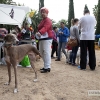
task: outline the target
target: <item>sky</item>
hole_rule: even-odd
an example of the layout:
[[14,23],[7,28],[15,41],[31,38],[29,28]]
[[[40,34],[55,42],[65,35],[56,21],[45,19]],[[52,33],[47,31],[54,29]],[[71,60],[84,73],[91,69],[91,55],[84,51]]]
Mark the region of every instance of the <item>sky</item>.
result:
[[[62,19],[66,19],[67,21],[68,17],[69,2],[69,0],[44,0],[44,4],[47,9],[48,7],[49,13],[48,17],[52,19],[57,22]],[[97,5],[98,4],[98,0],[73,0],[74,2],[74,6],[75,18],[79,18],[83,16],[83,12],[85,4],[87,4],[88,7],[90,11],[91,15],[93,15],[93,9],[94,5]],[[24,3],[25,6],[27,6],[32,9],[37,10],[39,9],[39,0],[13,0],[14,2],[22,4]]]

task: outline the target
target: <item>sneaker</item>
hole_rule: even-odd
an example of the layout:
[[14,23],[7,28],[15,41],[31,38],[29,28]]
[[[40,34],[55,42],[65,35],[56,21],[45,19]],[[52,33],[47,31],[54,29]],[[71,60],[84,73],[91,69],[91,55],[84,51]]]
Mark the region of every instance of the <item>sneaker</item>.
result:
[[41,73],[45,73],[50,72],[51,69],[49,68],[47,69],[41,70]]
[[42,68],[39,70],[44,70],[44,68]]
[[76,64],[72,63],[72,66],[79,66]]
[[55,59],[55,57],[51,57],[51,59]]
[[78,69],[83,70],[85,71],[86,69],[79,68],[81,67],[79,66],[78,65]]
[[55,61],[60,61],[60,59],[56,59]]

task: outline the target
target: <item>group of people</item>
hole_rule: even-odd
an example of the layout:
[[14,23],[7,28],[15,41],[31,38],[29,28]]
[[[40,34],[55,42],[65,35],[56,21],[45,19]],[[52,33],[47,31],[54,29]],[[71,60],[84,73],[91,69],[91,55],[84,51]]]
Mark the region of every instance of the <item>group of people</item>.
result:
[[[43,19],[38,27],[38,32],[36,34],[39,38],[39,49],[43,59],[44,65],[42,69],[40,69],[42,74],[43,73],[50,72],[51,68],[51,58],[55,58],[54,55],[55,51],[56,53],[56,57],[55,61],[60,61],[61,59],[61,52],[63,52],[67,60],[67,58],[68,58],[66,50],[65,50],[67,45],[68,39],[68,38],[73,39],[77,39],[77,45],[73,47],[72,46],[72,51],[70,55],[70,59],[69,59],[68,63],[73,65],[76,66],[76,62],[75,64],[77,52],[79,47],[80,47],[80,66],[78,66],[79,69],[84,70],[86,69],[87,63],[87,50],[89,54],[89,60],[88,64],[89,64],[91,70],[95,70],[96,65],[95,48],[94,44],[95,40],[95,29],[96,21],[95,17],[91,16],[89,10],[84,10],[84,15],[80,20],[76,18],[72,20],[72,27],[71,25],[70,30],[66,27],[64,22],[61,22],[60,24],[61,28],[53,27],[53,31],[52,29],[52,25],[51,21],[48,17],[48,9],[43,7],[40,11],[41,11],[41,16],[42,14]],[[52,46],[52,53],[51,50],[51,44]],[[79,33],[80,30],[80,35]]]
[[[74,19],[72,19],[71,24],[70,30],[66,27],[64,22],[61,22],[60,25],[61,27],[58,29],[56,26],[52,28],[52,22],[50,18],[48,18],[48,14],[49,12],[47,8],[44,7],[40,9],[40,12],[43,19],[42,20],[38,26],[38,30],[34,37],[34,31],[31,26],[29,28],[27,24],[25,24],[21,31],[17,25],[15,29],[18,34],[16,34],[18,40],[25,39],[30,39],[30,35],[31,37],[31,39],[37,39],[39,42],[39,50],[43,60],[44,66],[43,64],[43,68],[40,69],[41,73],[46,73],[51,71],[51,58],[55,58],[54,55],[55,51],[56,53],[56,57],[55,61],[61,61],[61,52],[63,52],[65,56],[67,63],[72,64],[70,65],[76,66],[76,57],[79,46],[80,48],[80,66],[78,66],[79,69],[84,70],[86,69],[87,61],[87,50],[89,54],[89,65],[91,70],[95,70],[96,64],[95,49],[94,45],[95,39],[95,28],[96,22],[95,17],[91,16],[89,10],[84,10],[84,15],[80,20],[76,18]],[[69,59],[66,51],[68,39],[76,39],[77,41],[77,45],[71,48],[72,52],[71,51]],[[21,42],[21,44],[25,44],[23,43]],[[52,48],[52,52],[51,49],[51,47]],[[80,30],[80,35],[79,33]],[[51,46],[52,44],[52,47]]]

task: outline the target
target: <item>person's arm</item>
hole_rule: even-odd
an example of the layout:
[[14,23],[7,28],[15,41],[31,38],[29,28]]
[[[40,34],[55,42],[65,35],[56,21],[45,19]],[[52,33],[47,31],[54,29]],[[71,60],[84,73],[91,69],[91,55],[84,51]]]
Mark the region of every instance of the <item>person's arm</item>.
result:
[[63,34],[64,36],[69,37],[70,33],[69,35],[69,29],[67,27],[66,30]]
[[57,37],[60,37],[61,33],[60,35],[61,29],[61,27],[58,31]]
[[81,29],[82,18],[80,18],[78,27],[79,29],[80,31]]
[[75,27],[73,30],[75,33],[77,39],[80,44],[80,39],[78,27]]
[[47,20],[46,19],[43,25],[43,26],[39,31],[40,34],[45,34],[48,30],[48,28],[49,30],[52,25],[51,21],[48,19]]

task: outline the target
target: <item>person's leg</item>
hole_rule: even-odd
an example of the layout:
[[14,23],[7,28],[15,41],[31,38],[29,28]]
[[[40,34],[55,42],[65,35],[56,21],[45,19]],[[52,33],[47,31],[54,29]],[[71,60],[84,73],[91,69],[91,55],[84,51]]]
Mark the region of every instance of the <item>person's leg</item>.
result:
[[56,60],[54,61],[60,61],[61,56],[61,52],[62,42],[59,42],[58,47],[58,56]]
[[75,65],[76,57],[78,49],[78,46],[75,46],[74,49],[73,56],[73,60],[72,64]]
[[87,59],[86,61],[87,55],[87,40],[80,40],[80,68],[82,69],[86,69],[86,63]]
[[43,40],[43,46],[42,44],[43,48],[44,61],[44,66],[45,64],[44,68],[46,69],[51,68],[51,48],[52,40]]
[[70,54],[70,59],[69,64],[72,64],[73,60],[73,55],[75,47],[74,48],[73,46],[72,51]]
[[56,42],[54,40],[53,43],[51,44],[53,44],[51,57],[54,57],[54,54],[56,50]]
[[58,50],[57,46],[58,48],[58,43],[56,41],[56,43],[55,46],[56,44],[55,48],[56,54],[56,58],[58,55]]
[[66,57],[67,60],[67,54],[65,50],[66,44],[66,42],[63,42],[62,45],[62,51]]
[[51,57],[55,56],[54,55],[55,49],[55,44],[53,40],[52,42],[52,46]]
[[94,40],[88,40],[88,45],[89,57],[89,65],[91,70],[95,70],[96,64],[95,49]]
[[[44,53],[43,48],[43,41],[40,41],[39,44],[39,50],[42,57],[44,63],[44,58],[43,51]],[[43,68],[39,69],[41,70],[45,68],[45,64],[44,64]]]

